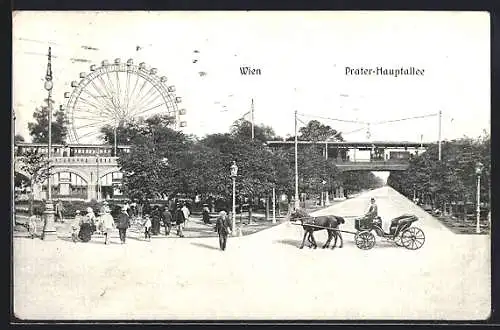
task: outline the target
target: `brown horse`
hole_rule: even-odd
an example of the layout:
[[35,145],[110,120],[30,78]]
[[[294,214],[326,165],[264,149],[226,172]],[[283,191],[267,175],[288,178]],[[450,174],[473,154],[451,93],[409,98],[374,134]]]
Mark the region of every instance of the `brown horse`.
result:
[[346,223],[343,217],[330,215],[313,217],[303,210],[297,209],[290,214],[290,220],[299,220],[301,223],[304,230],[304,236],[300,248],[301,250],[304,246],[306,235],[311,245],[310,247],[318,248],[314,237],[313,232],[321,230],[327,230],[328,234],[328,239],[322,248],[327,248],[334,237],[335,239],[332,249],[336,247],[337,239],[340,238],[340,244],[339,248],[343,248],[343,239],[340,231],[334,229],[338,229],[339,225]]

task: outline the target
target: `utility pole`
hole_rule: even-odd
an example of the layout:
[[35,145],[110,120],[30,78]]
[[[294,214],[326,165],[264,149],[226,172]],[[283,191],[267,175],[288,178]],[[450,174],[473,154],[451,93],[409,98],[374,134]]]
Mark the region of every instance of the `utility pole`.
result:
[[295,207],[297,210],[300,206],[298,188],[298,146],[297,127],[297,110],[295,110]]
[[44,217],[44,225],[43,232],[42,236],[43,240],[50,241],[57,239],[57,234],[56,229],[54,223],[54,206],[53,206],[51,190],[52,190],[51,181],[51,168],[52,146],[52,108],[51,99],[53,84],[52,79],[53,79],[51,67],[51,47],[49,47],[48,52],[48,59],[47,70],[44,87],[48,92],[47,104],[48,108],[48,178],[47,176],[48,193],[47,200],[45,204]]
[[442,112],[443,111],[439,110],[438,121],[438,156],[438,160],[441,161],[442,157],[441,140],[441,122]]
[[254,102],[252,97],[251,104],[251,127],[252,133],[251,131],[252,137],[252,141],[254,138]]

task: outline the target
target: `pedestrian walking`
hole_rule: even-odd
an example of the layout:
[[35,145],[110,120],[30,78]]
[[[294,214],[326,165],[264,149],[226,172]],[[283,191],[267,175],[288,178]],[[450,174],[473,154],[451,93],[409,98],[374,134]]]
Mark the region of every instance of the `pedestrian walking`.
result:
[[149,215],[146,215],[145,218],[143,225],[144,227],[145,240],[146,238],[149,242],[151,239],[151,230],[152,224],[151,219]]
[[203,204],[202,215],[203,222],[206,224],[210,224],[210,212],[208,206],[208,204]]
[[126,232],[127,230],[130,226],[130,219],[125,206],[123,206],[120,214],[118,217],[118,224],[117,226],[119,230],[119,234],[120,238],[122,244],[125,244],[126,240]]
[[29,236],[33,239],[35,238],[37,229],[36,226],[36,220],[37,216],[35,215],[33,215],[29,217],[28,224],[28,228]]
[[137,204],[136,200],[133,200],[131,204],[130,203],[131,212],[132,210],[132,215],[135,217],[137,217],[138,213],[137,215]]
[[215,231],[218,233],[219,239],[220,248],[224,251],[226,248],[228,234],[232,232],[232,226],[231,221],[230,221],[226,211],[220,211],[219,215],[217,219],[215,227]]
[[101,217],[101,224],[102,228],[101,229],[104,235],[105,239],[104,244],[109,244],[110,242],[109,240],[112,232],[115,226],[115,223],[113,218],[111,214],[110,213],[110,209],[111,208],[107,207],[103,209],[104,213]]
[[92,234],[94,230],[93,227],[95,227],[94,223],[96,218],[94,213],[91,207],[87,207],[87,214],[83,217],[81,219],[79,229],[78,237],[81,241],[86,242],[90,241],[91,237]]
[[165,235],[169,235],[171,230],[172,224],[172,215],[169,209],[167,208],[166,207],[162,215],[162,219],[165,227]]
[[79,210],[76,210],[75,218],[72,223],[71,226],[71,234],[72,240],[75,244],[78,240],[78,233],[80,229],[80,225],[82,218]]
[[58,200],[55,206],[55,211],[57,218],[61,223],[64,222],[63,219],[63,214],[64,208],[61,200]]
[[160,226],[161,226],[160,222],[161,220],[161,216],[160,211],[158,206],[157,205],[153,208],[151,216],[152,220],[152,234],[154,235],[158,235],[160,231]]
[[184,216],[185,222],[186,225],[189,220],[190,214],[190,213],[189,209],[186,204],[187,203],[184,203],[182,208],[181,209]]
[[177,204],[177,208],[174,215],[174,220],[177,226],[177,235],[181,237],[184,237],[183,230],[185,219],[183,211],[181,209],[180,203],[178,206]]

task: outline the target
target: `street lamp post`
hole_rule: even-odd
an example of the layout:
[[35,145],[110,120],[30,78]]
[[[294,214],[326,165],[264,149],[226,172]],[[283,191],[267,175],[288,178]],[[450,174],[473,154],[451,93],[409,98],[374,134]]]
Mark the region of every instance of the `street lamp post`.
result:
[[52,129],[51,125],[52,123],[52,112],[51,97],[53,85],[52,79],[51,60],[51,47],[49,47],[48,54],[48,60],[47,71],[45,79],[44,87],[48,92],[47,104],[48,106],[48,175],[47,179],[48,191],[48,195],[43,214],[44,214],[44,225],[42,237],[43,240],[57,240],[57,234],[56,229],[54,223],[54,206],[53,206],[51,190],[52,190],[51,183],[51,175],[50,171],[51,167],[52,141],[52,135],[51,137]]
[[476,169],[475,169],[477,180],[477,196],[476,200],[477,204],[476,209],[476,233],[479,234],[480,232],[480,182],[483,165],[482,163],[478,162],[476,165]]
[[238,170],[238,166],[236,165],[236,161],[233,161],[233,163],[230,168],[230,175],[232,179],[233,190],[232,191],[232,227],[233,231],[236,230],[236,201],[235,197],[236,183],[236,179]]

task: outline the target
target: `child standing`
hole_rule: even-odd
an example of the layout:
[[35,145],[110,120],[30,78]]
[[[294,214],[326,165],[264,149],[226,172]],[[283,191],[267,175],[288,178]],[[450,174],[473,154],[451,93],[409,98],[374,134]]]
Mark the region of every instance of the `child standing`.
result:
[[29,235],[33,240],[36,235],[36,215],[32,215],[29,219],[28,225]]
[[78,240],[78,235],[81,219],[80,211],[76,209],[76,213],[75,218],[72,224],[71,223],[72,235],[72,240],[75,244]]
[[148,215],[145,216],[145,220],[143,224],[144,225],[145,233],[145,240],[146,238],[149,242],[151,239],[151,230],[152,224],[149,213]]

